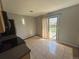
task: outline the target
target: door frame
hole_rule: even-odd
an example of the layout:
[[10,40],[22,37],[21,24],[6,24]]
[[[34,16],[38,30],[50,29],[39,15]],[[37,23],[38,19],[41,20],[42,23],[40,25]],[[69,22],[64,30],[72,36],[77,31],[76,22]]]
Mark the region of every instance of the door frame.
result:
[[[58,27],[58,23],[59,15],[55,15],[48,17],[48,33],[49,33],[49,20],[50,18],[54,18],[57,17],[57,23],[56,27],[57,28]],[[56,29],[56,39],[57,41],[57,36],[58,30]],[[49,36],[49,40],[50,38],[50,34],[47,35]]]

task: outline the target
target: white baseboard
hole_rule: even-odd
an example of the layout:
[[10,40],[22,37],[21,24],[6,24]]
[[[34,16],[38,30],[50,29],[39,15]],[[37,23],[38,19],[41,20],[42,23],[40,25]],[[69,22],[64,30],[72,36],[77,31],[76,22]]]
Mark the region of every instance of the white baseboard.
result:
[[79,48],[79,44],[78,46],[77,44],[66,41],[57,41],[57,42],[67,45],[74,47]]

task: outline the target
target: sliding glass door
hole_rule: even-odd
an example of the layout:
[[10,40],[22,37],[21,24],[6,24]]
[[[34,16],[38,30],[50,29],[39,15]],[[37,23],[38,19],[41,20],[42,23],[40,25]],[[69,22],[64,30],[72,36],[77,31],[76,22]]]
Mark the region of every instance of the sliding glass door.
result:
[[56,31],[57,21],[58,17],[52,17],[50,18],[49,19],[49,29],[48,27],[49,31],[49,38],[53,40],[56,40]]

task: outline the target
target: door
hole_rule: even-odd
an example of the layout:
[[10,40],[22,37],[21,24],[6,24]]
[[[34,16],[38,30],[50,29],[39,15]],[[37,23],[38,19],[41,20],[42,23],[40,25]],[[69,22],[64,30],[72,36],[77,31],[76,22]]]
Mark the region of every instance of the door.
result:
[[58,17],[53,17],[49,18],[49,29],[48,27],[49,31],[49,39],[54,40],[56,40],[56,34],[57,30],[56,29],[57,25],[57,21]]

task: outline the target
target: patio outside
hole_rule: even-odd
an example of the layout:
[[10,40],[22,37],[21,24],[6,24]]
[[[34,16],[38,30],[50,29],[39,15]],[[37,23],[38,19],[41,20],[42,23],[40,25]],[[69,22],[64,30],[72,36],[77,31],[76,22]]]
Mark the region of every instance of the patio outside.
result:
[[49,35],[50,39],[56,40],[56,27],[57,21],[57,17],[53,17],[55,18],[50,18],[49,21]]

